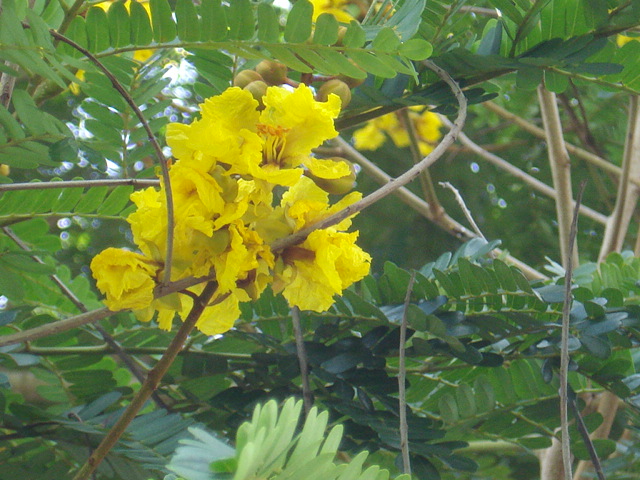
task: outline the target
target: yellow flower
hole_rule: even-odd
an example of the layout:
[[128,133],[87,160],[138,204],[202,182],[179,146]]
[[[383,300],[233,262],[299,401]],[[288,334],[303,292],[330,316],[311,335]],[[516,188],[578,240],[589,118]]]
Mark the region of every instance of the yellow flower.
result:
[[621,47],[628,43],[632,41],[640,41],[640,37],[632,37],[619,34],[616,38],[616,43],[618,47]]
[[321,13],[329,13],[335,16],[339,22],[349,23],[350,21],[354,19],[349,13],[344,10],[344,8],[349,2],[346,0],[310,0],[314,7],[313,18],[314,22]]
[[92,259],[91,266],[92,274],[97,281],[97,285],[100,291],[106,295],[105,302],[109,309],[115,311],[123,309],[142,309],[149,306],[154,299],[153,290],[156,284],[155,277],[158,267],[152,260],[140,254],[125,250],[113,248],[107,248]]
[[[409,146],[410,140],[408,133],[394,112],[369,121],[365,126],[353,132],[354,147],[361,150],[376,150],[382,146],[386,139],[385,134],[390,137],[396,147],[401,148]],[[424,156],[431,152],[441,136],[440,130],[442,123],[438,115],[426,109],[421,113],[418,111],[424,107],[415,106],[409,108],[409,117],[415,128],[418,136],[420,153]]]
[[343,290],[369,273],[371,257],[355,244],[359,232],[339,232],[334,228],[313,231],[301,245],[287,249],[283,254],[281,271],[277,274],[273,288],[276,293],[281,292],[291,306],[296,306],[304,310],[325,311],[331,307],[334,295],[341,294]]

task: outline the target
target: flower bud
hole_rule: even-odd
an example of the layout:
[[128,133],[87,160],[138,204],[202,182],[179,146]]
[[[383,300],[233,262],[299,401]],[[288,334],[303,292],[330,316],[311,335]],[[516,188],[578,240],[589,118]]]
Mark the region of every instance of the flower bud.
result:
[[280,85],[286,82],[288,70],[284,64],[268,60],[262,60],[255,68],[256,72],[262,76],[265,82],[271,85]]
[[268,86],[264,81],[258,80],[250,83],[243,89],[250,92],[255,99],[260,103],[260,109],[264,107],[263,101],[263,97],[266,93]]
[[347,27],[340,25],[338,28],[338,38],[334,45],[339,46],[343,46],[343,41],[347,31]]
[[257,72],[253,70],[243,70],[236,75],[233,81],[233,85],[242,88],[246,87],[250,83],[256,81],[263,81],[262,76]]
[[0,164],[0,176],[8,176],[10,173],[10,169],[9,165],[4,164]]
[[336,162],[342,162],[348,164],[350,168],[350,173],[342,177],[332,179],[322,178],[315,176],[308,171],[305,172],[305,175],[312,179],[317,186],[330,194],[341,195],[346,194],[354,188],[356,183],[356,167],[349,161],[341,157],[334,157],[326,160],[332,160]]
[[349,86],[344,81],[337,79],[333,79],[324,83],[317,92],[317,100],[323,102],[327,101],[329,94],[333,93],[340,97],[342,103],[341,107],[344,108],[351,102],[351,92]]

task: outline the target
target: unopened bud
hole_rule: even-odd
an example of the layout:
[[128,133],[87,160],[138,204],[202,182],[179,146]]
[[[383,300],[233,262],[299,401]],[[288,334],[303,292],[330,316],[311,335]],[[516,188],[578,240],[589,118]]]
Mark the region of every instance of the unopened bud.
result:
[[288,68],[284,64],[268,60],[263,60],[255,68],[256,72],[260,74],[266,83],[273,85],[282,85],[287,79]]
[[317,92],[317,99],[322,102],[326,101],[331,93],[335,94],[340,97],[342,104],[342,108],[344,108],[351,102],[351,92],[349,86],[344,81],[337,79],[332,79],[323,84]]
[[250,83],[243,89],[250,92],[255,99],[259,102],[261,108],[264,107],[263,101],[263,97],[266,93],[268,86],[264,81],[258,80]]
[[8,176],[10,173],[10,168],[8,165],[4,164],[0,164],[0,176]]
[[262,76],[257,72],[253,70],[243,70],[236,75],[233,81],[233,85],[242,88],[246,87],[250,83],[256,81],[263,81]]

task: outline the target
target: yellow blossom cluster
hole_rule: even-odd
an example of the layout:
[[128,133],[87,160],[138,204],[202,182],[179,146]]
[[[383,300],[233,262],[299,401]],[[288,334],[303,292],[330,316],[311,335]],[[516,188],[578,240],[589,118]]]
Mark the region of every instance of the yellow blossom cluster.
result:
[[[217,287],[211,305],[207,307],[196,325],[203,332],[210,335],[227,331],[240,314],[239,303],[257,299],[269,284],[275,293],[281,292],[291,305],[307,310],[324,311],[332,305],[334,296],[369,273],[370,257],[355,244],[357,232],[347,233],[351,220],[347,219],[332,227],[312,232],[302,243],[274,252],[270,244],[315,223],[361,198],[359,192],[351,192],[334,204],[330,204],[329,195],[315,184],[312,178],[337,179],[349,174],[351,168],[346,163],[312,157],[311,150],[337,134],[333,123],[340,110],[340,98],[331,94],[326,102],[316,101],[310,88],[303,84],[293,91],[280,87],[268,87],[262,108],[249,92],[235,86],[201,104],[201,118],[188,125],[171,123],[167,129],[167,142],[177,160],[169,170],[174,209],[173,252],[171,268],[171,281],[192,277],[214,277]],[[193,304],[192,296],[202,291],[202,284],[189,290],[191,294],[177,293],[154,299],[154,289],[163,276],[167,246],[167,211],[165,187],[162,183],[160,189],[150,188],[132,193],[131,198],[138,209],[127,218],[140,253],[110,248],[97,255],[90,264],[98,287],[106,296],[106,304],[112,310],[133,309],[139,319],[149,321],[156,313],[160,328],[170,329],[176,312],[184,319]]]
[[[357,149],[364,150],[376,150],[384,144],[388,136],[398,148],[403,148],[410,145],[410,138],[406,128],[401,122],[396,113],[390,113],[369,121],[366,125],[353,133],[354,144]],[[418,137],[420,154],[424,156],[431,152],[441,137],[440,129],[443,124],[437,114],[427,109],[419,113],[424,107],[417,106],[409,108],[409,118],[415,129]]]

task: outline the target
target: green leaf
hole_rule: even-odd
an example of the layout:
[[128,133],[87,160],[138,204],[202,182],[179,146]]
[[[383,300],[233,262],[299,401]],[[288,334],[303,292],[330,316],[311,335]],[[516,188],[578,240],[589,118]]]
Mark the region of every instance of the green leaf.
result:
[[98,208],[97,213],[101,215],[116,215],[122,211],[129,203],[129,199],[130,195],[133,191],[133,187],[123,185],[115,188],[107,197]]
[[63,190],[60,196],[52,207],[52,211],[64,213],[73,211],[73,209],[83,195],[83,188],[79,187],[72,188],[67,188]]
[[129,45],[131,35],[129,15],[123,1],[118,1],[111,4],[107,13],[111,43],[111,45],[115,48],[121,47]]
[[150,44],[153,39],[153,31],[151,27],[151,22],[147,11],[137,0],[132,0],[130,4],[130,20],[131,34],[130,41],[132,45],[139,46],[145,46]]
[[220,41],[226,38],[228,34],[228,26],[226,18],[226,9],[223,8],[221,4],[221,0],[202,0],[200,7],[201,23],[201,33],[203,41]]
[[78,159],[78,146],[75,138],[71,137],[60,140],[50,145],[49,150],[49,155],[50,159],[56,162],[63,162],[63,161],[75,163]]
[[168,0],[149,0],[153,30],[153,35],[156,42],[161,43],[168,42],[176,38],[176,26],[173,20],[172,13]]
[[279,42],[280,32],[280,27],[277,13],[275,9],[272,5],[265,3],[260,3],[257,10],[258,28],[258,39],[265,42],[274,43]]
[[[110,47],[109,34],[109,23],[106,12],[101,7],[92,7],[87,11],[86,18],[86,28],[88,40],[88,49],[93,53],[104,51]],[[132,28],[132,36],[134,31]]]
[[608,358],[611,354],[611,345],[607,340],[600,337],[589,335],[582,335],[579,339],[583,347],[591,354],[598,358],[603,359]]
[[4,106],[0,104],[0,125],[2,125],[6,131],[8,135],[9,139],[18,140],[24,139],[26,135],[20,124],[15,119]]
[[179,39],[186,41],[197,41],[200,37],[200,26],[196,11],[194,4],[191,0],[177,0],[175,7],[175,12],[177,27],[177,34]]
[[569,80],[567,76],[554,72],[545,71],[544,74],[544,84],[547,90],[559,94],[564,92],[568,88],[569,84]]
[[308,73],[313,70],[307,65],[295,56],[286,46],[274,45],[270,45],[265,47],[272,55],[273,57],[281,62],[291,69],[303,73]]
[[374,39],[372,43],[371,48],[377,51],[388,53],[396,52],[401,44],[400,40],[392,28],[388,27],[383,27],[378,33]]
[[363,47],[366,41],[366,34],[364,30],[360,24],[355,21],[351,21],[350,25],[348,26],[344,36],[343,43],[346,47],[353,48],[359,48]]
[[350,50],[348,53],[349,57],[353,60],[366,71],[375,75],[385,78],[391,78],[396,76],[396,71],[382,62],[371,53],[354,50]]
[[[604,459],[616,451],[616,442],[609,439],[592,439],[596,452],[599,458]],[[592,459],[591,458],[584,442],[580,441],[573,444],[571,450],[572,452],[578,459],[587,461]]]
[[398,51],[399,54],[413,61],[421,61],[430,57],[433,51],[433,46],[426,40],[415,38],[417,39],[411,39],[401,45]]
[[313,42],[322,45],[334,45],[338,40],[338,29],[339,25],[334,15],[327,13],[322,13],[316,20],[316,24],[313,36]]
[[284,32],[284,38],[286,42],[293,43],[302,43],[311,38],[313,6],[308,0],[298,0],[293,5],[287,17],[287,20]]
[[96,211],[104,199],[110,188],[105,186],[105,187],[90,187],[77,204],[74,210],[77,213],[90,213]]
[[446,393],[439,398],[438,405],[440,413],[445,423],[455,423],[459,420],[459,416],[458,407],[455,399],[450,393]]
[[255,21],[253,13],[253,9],[250,0],[235,0],[230,3],[227,20],[229,24],[229,36],[231,39],[246,40],[251,39],[255,32]]

